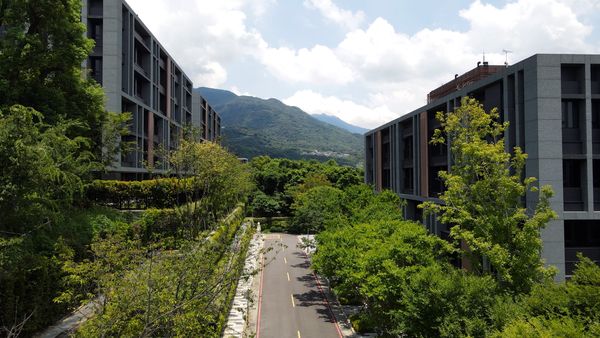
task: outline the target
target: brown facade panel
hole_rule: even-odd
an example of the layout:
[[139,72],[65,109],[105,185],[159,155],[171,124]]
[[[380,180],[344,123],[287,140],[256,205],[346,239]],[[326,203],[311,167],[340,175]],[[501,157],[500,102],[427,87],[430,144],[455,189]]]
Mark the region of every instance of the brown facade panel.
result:
[[476,82],[500,71],[504,70],[507,67],[503,65],[488,65],[485,62],[483,65],[479,65],[477,67],[447,83],[435,89],[428,94],[427,99],[428,103],[432,102],[443,97],[461,89],[464,87]]
[[419,115],[419,155],[420,167],[419,171],[420,175],[420,195],[423,197],[428,197],[429,186],[428,182],[429,172],[428,149],[428,116],[427,112],[421,112]]

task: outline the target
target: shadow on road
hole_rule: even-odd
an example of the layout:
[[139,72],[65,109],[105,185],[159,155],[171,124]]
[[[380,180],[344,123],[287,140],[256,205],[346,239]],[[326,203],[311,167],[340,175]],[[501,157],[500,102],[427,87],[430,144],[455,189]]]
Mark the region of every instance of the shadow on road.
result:
[[322,294],[318,291],[312,290],[304,293],[296,294],[295,297],[298,301],[295,306],[310,308],[313,308],[318,315],[318,317],[326,322],[331,323],[335,322],[331,317],[331,313],[327,307]]

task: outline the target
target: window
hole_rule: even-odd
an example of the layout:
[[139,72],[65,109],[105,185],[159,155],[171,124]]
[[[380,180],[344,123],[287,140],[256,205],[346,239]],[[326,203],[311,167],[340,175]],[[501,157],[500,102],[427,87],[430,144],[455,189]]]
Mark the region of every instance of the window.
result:
[[600,129],[600,100],[594,99],[596,100],[592,100],[592,128],[595,129]]
[[578,100],[563,100],[562,105],[562,128],[569,129],[578,129],[579,127],[580,111],[579,107],[580,107]]
[[413,191],[413,169],[411,168],[407,168],[403,170],[403,187],[404,193],[412,193]]
[[407,160],[412,160],[413,158],[413,141],[412,137],[409,137],[404,139],[404,147],[403,151],[404,159]]
[[581,188],[581,161],[577,160],[563,160],[563,184],[565,188]]
[[584,94],[584,65],[570,64],[563,64],[561,67],[561,80],[562,94]]
[[600,188],[600,160],[595,160],[597,159],[593,160],[593,187],[596,188]]

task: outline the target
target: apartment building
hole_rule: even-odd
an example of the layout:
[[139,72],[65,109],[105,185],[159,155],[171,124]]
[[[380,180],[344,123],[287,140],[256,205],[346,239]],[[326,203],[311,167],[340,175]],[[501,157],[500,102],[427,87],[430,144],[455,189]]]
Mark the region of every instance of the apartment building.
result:
[[[425,218],[417,205],[426,200],[440,201],[436,198],[444,187],[438,176],[439,170],[448,170],[451,159],[447,145],[432,145],[428,142],[439,124],[435,117],[437,111],[450,112],[458,106],[462,97],[469,96],[478,99],[487,110],[497,107],[503,120],[511,123],[504,136],[507,151],[519,146],[529,155],[526,165],[526,176],[537,177],[541,185],[550,184],[556,193],[550,204],[559,216],[542,231],[543,247],[542,255],[546,263],[558,267],[557,281],[572,275],[578,251],[600,263],[600,55],[537,54],[510,66],[495,66],[484,63],[429,93],[426,105],[365,134],[366,149],[365,180],[379,189],[391,189],[408,202],[405,212],[408,218],[422,221],[430,231],[446,238],[449,234],[448,225],[438,223],[434,216]],[[525,198],[526,207],[533,208],[537,200],[536,194],[529,192]]]
[[129,135],[122,140],[134,145],[135,150],[121,155],[110,170],[110,177],[118,179],[141,179],[148,176],[149,168],[155,173],[164,173],[169,169],[162,156],[166,151],[176,149],[184,127],[191,124],[200,130],[202,139],[215,142],[220,136],[220,117],[205,100],[193,90],[193,83],[162,45],[132,10],[124,0],[83,0],[82,21],[87,24],[88,37],[95,40],[96,44],[85,65],[89,70],[89,74],[103,87],[106,97],[106,110],[116,112],[131,112],[132,122]]

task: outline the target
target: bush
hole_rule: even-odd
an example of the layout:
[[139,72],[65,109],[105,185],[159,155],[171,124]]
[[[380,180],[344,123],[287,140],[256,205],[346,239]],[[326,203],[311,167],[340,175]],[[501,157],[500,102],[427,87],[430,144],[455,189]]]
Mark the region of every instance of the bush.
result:
[[[242,233],[243,211],[241,206],[216,225],[210,235],[203,234],[203,240],[182,240],[177,250],[154,250],[155,246],[140,245],[139,241],[127,241],[117,236],[99,240],[92,247],[98,260],[92,263],[100,273],[97,293],[105,295],[105,303],[102,311],[81,326],[76,337],[136,337],[141,336],[164,337],[219,337],[222,333],[235,294],[237,283],[243,271],[247,250],[254,231],[250,226]],[[87,268],[78,270],[85,273]],[[152,217],[159,214],[152,212]]]
[[327,186],[317,186],[298,196],[292,207],[294,211],[294,216],[292,219],[290,230],[293,233],[317,233],[330,227],[335,227],[341,224],[345,224],[344,216],[342,210],[342,200],[343,192],[339,189]]
[[195,200],[200,196],[202,191],[199,181],[193,178],[186,178],[182,179],[174,178],[162,178],[152,180],[136,181],[96,180],[87,187],[86,195],[89,200],[97,204],[114,207],[120,209],[130,209],[167,208],[171,207]]
[[505,337],[509,338],[532,337],[591,337],[597,337],[600,333],[600,328],[597,324],[595,330],[591,332],[586,332],[583,324],[572,318],[566,317],[553,318],[535,317],[527,320],[523,319],[516,320],[509,325],[501,332],[495,333],[492,337]]

